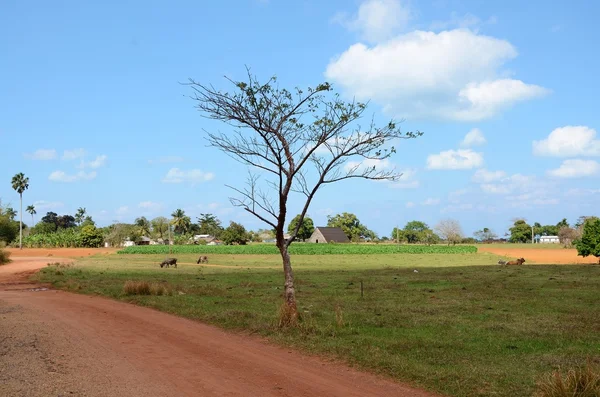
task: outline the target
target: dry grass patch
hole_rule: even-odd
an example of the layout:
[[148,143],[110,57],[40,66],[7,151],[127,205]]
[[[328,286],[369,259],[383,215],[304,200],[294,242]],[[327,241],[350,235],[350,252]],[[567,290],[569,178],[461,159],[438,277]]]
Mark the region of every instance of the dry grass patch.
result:
[[538,383],[538,388],[535,397],[600,397],[600,369],[591,365],[589,359],[587,364],[584,368],[570,369],[563,376],[562,371],[558,370],[544,376]]
[[10,256],[10,252],[4,250],[0,248],[0,265],[4,265],[10,263],[11,261]]
[[157,296],[168,295],[172,295],[172,289],[167,286],[161,284],[155,283],[151,283],[144,281],[134,281],[130,280],[125,282],[125,284],[123,288],[123,292],[127,295],[153,295]]

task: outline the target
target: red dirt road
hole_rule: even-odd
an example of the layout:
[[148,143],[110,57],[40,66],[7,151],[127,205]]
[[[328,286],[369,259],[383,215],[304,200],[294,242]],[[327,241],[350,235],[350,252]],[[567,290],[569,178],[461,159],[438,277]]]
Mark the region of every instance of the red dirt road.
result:
[[145,308],[105,299],[51,290],[33,291],[24,289],[15,273],[28,272],[47,265],[47,258],[15,258],[13,263],[0,268],[0,396],[47,396],[51,395],[104,396],[345,396],[433,396],[433,394],[407,387],[383,378],[265,343],[257,338],[225,332],[217,328]]

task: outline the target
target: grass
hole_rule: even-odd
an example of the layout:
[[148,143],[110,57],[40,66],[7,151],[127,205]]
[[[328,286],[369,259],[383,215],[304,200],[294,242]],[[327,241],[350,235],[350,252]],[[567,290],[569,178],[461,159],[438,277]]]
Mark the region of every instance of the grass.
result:
[[591,364],[588,360],[587,366],[568,370],[564,376],[561,371],[554,371],[542,378],[538,385],[535,395],[537,397],[596,397],[600,396],[600,367]]
[[[600,306],[596,297],[600,286],[600,267],[592,265],[503,267],[494,265],[499,257],[490,254],[424,255],[309,255],[293,257],[300,315],[298,327],[280,327],[278,323],[283,281],[279,257],[269,255],[210,255],[209,266],[195,265],[195,255],[177,255],[180,266],[176,269],[161,269],[158,265],[165,256],[141,255],[111,255],[85,258],[59,276],[48,268],[36,275],[40,280],[68,290],[106,296],[232,329],[266,336],[273,342],[298,348],[308,352],[343,359],[351,365],[390,376],[398,380],[453,396],[526,396],[535,393],[537,380],[550,371],[582,365],[588,358],[600,363]],[[179,293],[163,295],[127,295],[122,287],[129,280],[164,285]],[[360,293],[360,281],[364,282],[364,298]]]

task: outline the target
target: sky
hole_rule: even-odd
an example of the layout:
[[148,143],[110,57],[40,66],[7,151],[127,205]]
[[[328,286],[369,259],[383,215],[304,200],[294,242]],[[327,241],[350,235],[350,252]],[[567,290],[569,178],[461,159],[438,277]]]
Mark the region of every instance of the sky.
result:
[[[458,219],[466,236],[486,226],[503,236],[514,218],[523,217],[532,222],[555,224],[565,217],[572,223],[581,215],[599,215],[600,181],[600,115],[597,104],[600,80],[597,76],[600,4],[593,1],[376,0],[342,1],[225,0],[217,2],[179,1],[105,1],[101,2],[3,0],[0,10],[0,182],[0,200],[18,209],[19,197],[9,184],[12,176],[21,171],[31,179],[22,204],[36,206],[39,218],[49,211],[72,214],[81,206],[101,225],[145,217],[168,216],[179,207],[194,219],[201,213],[215,213],[226,225],[233,219],[254,230],[267,225],[228,202],[233,193],[226,185],[244,187],[247,168],[206,143],[206,131],[229,133],[232,128],[203,117],[194,107],[190,87],[182,84],[190,78],[230,91],[226,78],[243,79],[248,66],[262,81],[276,74],[280,86],[306,88],[327,81],[346,100],[369,101],[368,116],[380,124],[400,119],[402,131],[424,131],[424,136],[399,143],[396,155],[376,166],[404,172],[400,182],[344,181],[322,188],[308,210],[317,227],[326,225],[328,214],[354,212],[363,224],[383,236],[412,219],[423,220],[433,227],[442,219]],[[289,213],[299,213],[301,198],[291,198]]]

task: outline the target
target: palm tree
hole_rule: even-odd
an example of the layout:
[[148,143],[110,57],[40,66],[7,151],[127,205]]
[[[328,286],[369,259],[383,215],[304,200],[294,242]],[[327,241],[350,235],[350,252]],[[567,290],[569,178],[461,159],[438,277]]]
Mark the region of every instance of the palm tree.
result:
[[32,228],[34,225],[34,215],[37,213],[35,209],[34,205],[31,205],[27,206],[26,210],[30,215],[31,213],[32,219]]
[[5,209],[5,213],[7,217],[11,220],[14,220],[15,216],[16,218],[17,212],[12,207],[8,207]]
[[170,222],[174,227],[176,233],[185,233],[189,228],[191,224],[191,220],[190,217],[186,216],[184,210],[178,209],[171,214],[174,219]]
[[151,225],[147,218],[146,218],[142,216],[141,218],[137,218],[134,222],[137,227],[138,227],[140,232],[141,232],[142,236],[146,236],[149,237],[150,235],[151,229]]
[[12,188],[19,193],[20,197],[20,249],[22,249],[22,217],[23,213],[22,206],[22,195],[24,191],[28,189],[29,185],[29,178],[25,177],[24,173],[17,173],[12,179]]
[[75,216],[75,220],[79,226],[81,224],[85,218],[86,210],[86,208],[80,207],[80,209],[79,207]]

